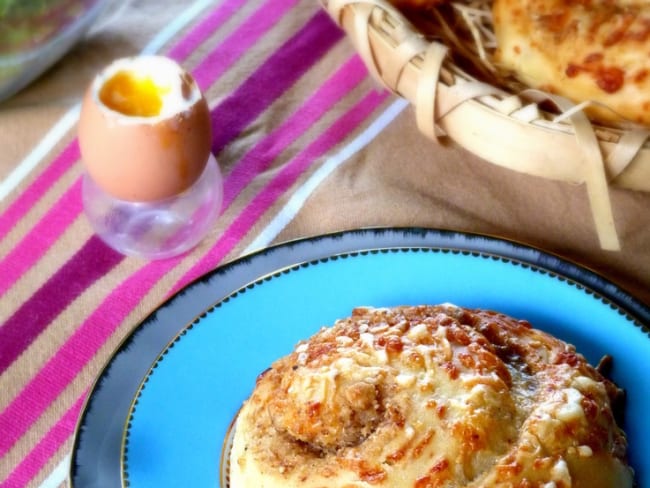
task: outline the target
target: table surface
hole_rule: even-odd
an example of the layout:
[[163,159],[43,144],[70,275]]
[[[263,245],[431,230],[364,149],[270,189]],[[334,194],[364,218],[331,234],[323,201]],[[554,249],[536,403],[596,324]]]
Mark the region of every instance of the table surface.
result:
[[[364,227],[411,226],[473,232],[510,239],[555,254],[593,270],[650,305],[650,194],[611,187],[610,192],[621,251],[601,250],[584,186],[542,179],[499,167],[476,157],[449,141],[430,141],[418,131],[412,107],[372,79],[349,40],[315,0],[235,0],[182,2],[142,0],[117,2],[77,46],[33,84],[0,106],[0,484],[4,487],[65,485],[75,424],[93,381],[122,339],[164,300],[188,283],[215,268],[253,250],[302,237]],[[194,74],[210,105],[214,130],[213,151],[224,175],[224,207],[210,234],[193,250],[178,258],[151,262],[118,254],[95,237],[83,213],[80,192],[81,163],[75,131],[81,95],[94,74],[112,59],[153,51],[174,58]]]

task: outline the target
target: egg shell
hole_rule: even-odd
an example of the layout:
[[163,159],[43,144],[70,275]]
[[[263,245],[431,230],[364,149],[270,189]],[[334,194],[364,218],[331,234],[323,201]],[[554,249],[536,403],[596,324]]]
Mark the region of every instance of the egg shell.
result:
[[84,95],[78,128],[78,136],[82,158],[88,173],[98,186],[111,195],[121,200],[147,202],[165,199],[181,193],[198,180],[206,166],[211,148],[211,132],[209,108],[203,96],[197,99],[193,104],[166,118],[158,119],[139,118],[125,121],[129,116],[111,110],[101,104],[92,83]]

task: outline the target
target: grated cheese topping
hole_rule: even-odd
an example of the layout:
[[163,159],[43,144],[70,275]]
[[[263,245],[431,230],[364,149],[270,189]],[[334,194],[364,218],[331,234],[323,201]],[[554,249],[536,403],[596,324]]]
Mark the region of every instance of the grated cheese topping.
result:
[[[238,420],[232,454],[231,482],[236,488],[409,487],[463,487],[550,486],[632,487],[632,476],[620,450],[626,438],[614,421],[611,404],[618,390],[569,345],[518,320],[494,312],[469,310],[447,304],[438,306],[355,309],[350,317],[338,321],[297,346],[292,354],[275,362],[259,379]],[[615,485],[597,484],[614,478]]]

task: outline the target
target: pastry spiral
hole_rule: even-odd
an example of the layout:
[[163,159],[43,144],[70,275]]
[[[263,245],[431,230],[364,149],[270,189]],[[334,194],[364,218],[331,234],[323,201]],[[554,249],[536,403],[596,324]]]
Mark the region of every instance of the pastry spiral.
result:
[[[489,61],[498,68],[498,82],[508,85],[505,80],[512,76],[528,87],[563,96],[575,103],[590,102],[583,109],[593,119],[605,123],[629,121],[650,127],[650,8],[645,0],[488,0],[484,2],[441,0],[388,0],[418,27],[424,27],[424,34],[445,37],[443,28],[429,26],[427,22],[439,17],[432,12],[451,5],[467,6],[472,12],[486,4],[491,12],[490,27],[493,31],[496,47]],[[450,15],[449,26],[456,33],[463,24],[460,16]],[[475,42],[473,34],[460,36],[469,45]],[[487,26],[473,27],[479,31]],[[476,58],[470,64],[481,63]]]
[[594,118],[606,121],[618,121],[625,119],[645,125],[650,125],[650,11],[646,1],[637,0],[493,0],[493,20],[498,48],[494,59],[501,67],[511,71],[528,86],[561,95],[575,102],[594,101],[604,104],[607,108],[596,105],[589,106],[584,110]]
[[318,332],[260,375],[237,420],[230,460],[230,480],[232,488],[273,488],[277,487],[330,488],[389,487],[400,488],[513,487],[526,488],[631,488],[634,477],[625,460],[627,443],[623,431],[616,425],[613,407],[621,392],[569,345],[532,327],[529,323],[494,312],[442,305],[387,308],[356,308],[350,316]]

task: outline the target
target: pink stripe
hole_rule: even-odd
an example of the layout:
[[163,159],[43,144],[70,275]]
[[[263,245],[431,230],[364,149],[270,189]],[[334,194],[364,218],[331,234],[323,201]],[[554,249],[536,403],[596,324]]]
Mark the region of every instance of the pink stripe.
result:
[[111,292],[100,305],[83,323],[7,407],[0,416],[0,430],[3,434],[0,438],[0,456],[3,456],[39,417],[43,412],[61,393],[87,363],[94,358],[97,352],[111,336],[126,317],[140,302],[142,298],[166,273],[177,265],[182,258],[150,262],[124,281]]
[[[10,404],[0,416],[0,431],[5,434],[0,439],[0,456],[4,455],[78,374],[81,369],[87,364],[125,318],[137,305],[145,294],[168,272],[176,266],[181,258],[150,262],[123,282],[111,292],[93,314],[88,317],[69,339]],[[230,226],[204,259],[184,276],[180,283],[186,283],[194,276],[204,274],[228,254],[268,208],[291,186],[305,169],[317,158],[338,143],[370,114],[386,97],[386,93],[377,93],[373,91],[288,164],[278,176],[250,203]]]
[[29,269],[38,261],[78,216],[82,210],[80,193],[81,189],[81,179],[78,179],[59,199],[41,219],[23,238],[0,262],[0,297]]
[[298,0],[268,0],[237,29],[201,62],[193,71],[193,76],[202,90],[207,90],[225,71],[265,33],[286,14],[288,10],[295,6]]
[[187,58],[237,11],[244,5],[246,0],[231,0],[224,2],[197,25],[179,42],[169,50],[168,55],[174,59],[179,61]]
[[268,59],[222,101],[211,113],[211,121],[215,129],[212,144],[212,152],[217,157],[224,148],[252,123],[265,110],[274,102],[294,86],[302,76],[332,48],[342,38],[343,33],[321,8],[291,37],[285,40]]
[[317,92],[286,121],[249,151],[226,178],[224,185],[224,208],[228,207],[237,196],[254,178],[258,174],[268,168],[276,157],[329,110],[338,101],[366,77],[367,71],[359,57],[355,55],[321,86]]
[[178,281],[173,290],[177,291],[188,283],[215,268],[221,261],[250,230],[254,224],[300,176],[314,161],[340,142],[353,130],[387,97],[387,93],[373,91],[362,100],[329,128],[316,140],[284,166],[282,170],[246,207],[244,211],[238,216],[213,248],[193,267]]
[[74,431],[87,392],[84,392],[38,443],[35,447],[10,474],[0,486],[4,488],[22,487],[27,485],[40,471],[49,460],[58,450],[61,446],[71,435]]
[[78,144],[73,140],[43,172],[14,202],[5,212],[0,215],[0,240],[2,240],[11,230],[42,197],[51,187],[80,157]]

